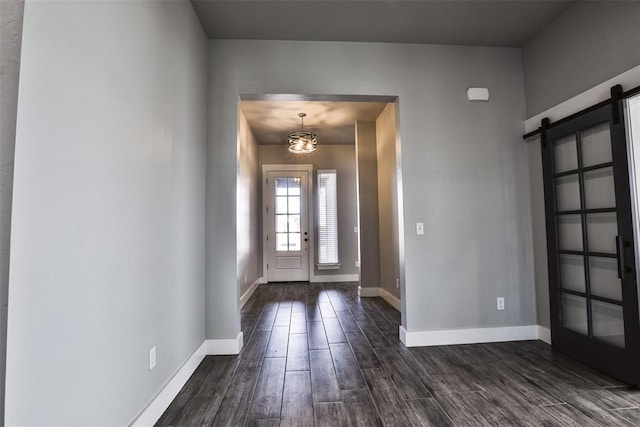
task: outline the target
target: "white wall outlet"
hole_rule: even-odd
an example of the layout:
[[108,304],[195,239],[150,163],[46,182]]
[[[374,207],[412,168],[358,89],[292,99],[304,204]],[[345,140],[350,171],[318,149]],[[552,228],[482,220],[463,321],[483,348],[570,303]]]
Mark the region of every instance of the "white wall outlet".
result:
[[358,231],[358,226],[354,226],[354,233],[358,233],[359,229]]
[[151,371],[156,365],[156,345],[149,350],[149,371]]
[[398,288],[400,288],[399,279],[400,278],[396,278],[396,288],[400,289]]
[[359,260],[356,260],[354,264],[356,268],[359,268],[360,267],[360,263]]
[[498,297],[497,300],[497,310],[499,310],[501,311],[505,309],[505,301],[503,297]]
[[424,235],[424,223],[422,222],[417,222],[416,225],[416,231],[417,235]]

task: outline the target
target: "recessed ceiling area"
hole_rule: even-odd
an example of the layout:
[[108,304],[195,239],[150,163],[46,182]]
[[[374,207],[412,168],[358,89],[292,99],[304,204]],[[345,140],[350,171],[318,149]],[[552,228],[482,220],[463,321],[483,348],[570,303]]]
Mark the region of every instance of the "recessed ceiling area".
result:
[[342,0],[338,1],[316,0],[191,0],[195,10],[209,38],[216,39],[328,41],[411,43],[486,46],[520,47],[551,23],[576,2],[572,0],[507,0],[497,1],[471,0],[394,0],[390,1],[370,0]]
[[375,121],[387,104],[386,102],[321,101],[313,100],[295,101],[273,100],[242,100],[239,105],[260,145],[279,144],[287,144],[289,133],[300,130],[300,120],[298,113],[303,112],[307,114],[304,121],[305,129],[310,129],[317,132],[319,145],[336,144],[355,144],[355,122],[360,121]]

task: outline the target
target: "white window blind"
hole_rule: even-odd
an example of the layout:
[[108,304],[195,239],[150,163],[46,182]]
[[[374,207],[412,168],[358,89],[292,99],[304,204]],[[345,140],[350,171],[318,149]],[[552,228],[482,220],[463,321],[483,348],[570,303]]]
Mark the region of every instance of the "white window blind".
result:
[[337,212],[337,179],[335,170],[319,170],[318,173],[318,226],[318,266],[338,265],[338,235]]

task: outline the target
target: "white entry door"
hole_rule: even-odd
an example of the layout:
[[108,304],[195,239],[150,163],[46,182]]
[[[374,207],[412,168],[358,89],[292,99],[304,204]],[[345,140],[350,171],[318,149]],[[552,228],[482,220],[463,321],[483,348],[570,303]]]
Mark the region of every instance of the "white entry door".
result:
[[309,212],[308,185],[309,175],[308,171],[268,171],[266,175],[265,206],[265,220],[264,229],[266,233],[267,263],[267,278],[268,282],[285,281],[309,281]]

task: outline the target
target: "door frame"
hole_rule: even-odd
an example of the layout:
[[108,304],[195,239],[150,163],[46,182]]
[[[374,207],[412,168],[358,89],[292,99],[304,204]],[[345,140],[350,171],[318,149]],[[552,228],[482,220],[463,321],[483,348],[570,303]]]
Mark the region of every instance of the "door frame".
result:
[[309,282],[315,281],[315,233],[316,225],[314,220],[315,216],[314,209],[314,177],[312,164],[262,164],[262,171],[261,181],[262,191],[262,221],[261,226],[262,240],[262,265],[263,271],[262,276],[267,283],[268,281],[268,272],[267,268],[268,260],[267,223],[269,216],[267,212],[267,203],[269,199],[268,190],[268,186],[266,183],[266,177],[268,172],[276,172],[280,171],[287,172],[308,172],[308,182],[307,186],[308,196],[308,205],[307,210],[309,229],[309,249],[308,253],[309,259]]

